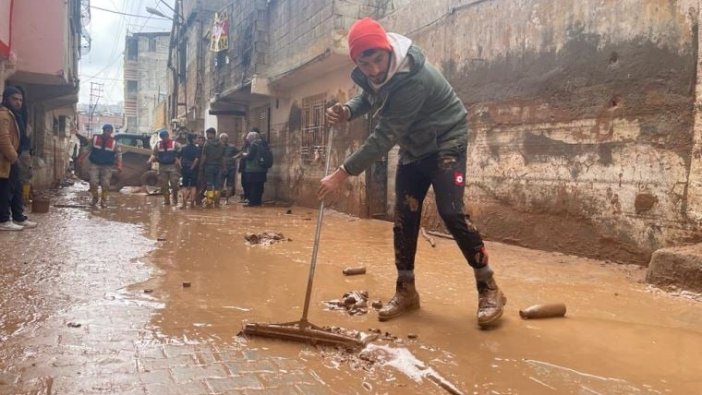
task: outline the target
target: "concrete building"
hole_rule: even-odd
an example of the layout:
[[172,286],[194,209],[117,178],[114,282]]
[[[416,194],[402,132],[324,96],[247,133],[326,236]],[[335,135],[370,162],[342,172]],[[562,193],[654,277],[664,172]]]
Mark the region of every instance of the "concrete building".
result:
[[153,33],[131,33],[125,39],[124,74],[124,98],[125,132],[136,132],[147,133],[152,131],[154,109],[162,102],[166,100],[168,92],[168,61],[170,38],[169,32],[157,32]]
[[67,136],[76,119],[75,105],[78,100],[78,60],[80,56],[83,25],[90,15],[82,11],[89,7],[89,0],[70,0],[58,2],[48,2],[40,0],[0,0],[0,57],[2,82],[20,86],[25,90],[29,113],[28,133],[32,141],[34,162],[33,187],[39,189],[53,185],[63,178],[67,157]]

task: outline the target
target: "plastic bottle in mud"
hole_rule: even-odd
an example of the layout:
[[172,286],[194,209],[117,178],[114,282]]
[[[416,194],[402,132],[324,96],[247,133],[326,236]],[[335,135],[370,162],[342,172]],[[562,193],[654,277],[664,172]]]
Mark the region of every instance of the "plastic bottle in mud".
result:
[[521,318],[526,319],[552,318],[557,317],[561,317],[565,316],[566,312],[566,308],[565,304],[561,303],[556,303],[554,304],[544,304],[534,305],[526,308],[519,311]]

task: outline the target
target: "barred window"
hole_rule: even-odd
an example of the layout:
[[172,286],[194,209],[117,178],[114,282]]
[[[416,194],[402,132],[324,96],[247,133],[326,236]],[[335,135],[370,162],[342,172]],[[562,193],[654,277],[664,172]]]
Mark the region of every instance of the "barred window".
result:
[[302,99],[302,130],[300,155],[302,163],[310,163],[318,161],[322,162],[325,160],[326,152],[327,136],[324,113],[325,111],[325,94],[312,96]]

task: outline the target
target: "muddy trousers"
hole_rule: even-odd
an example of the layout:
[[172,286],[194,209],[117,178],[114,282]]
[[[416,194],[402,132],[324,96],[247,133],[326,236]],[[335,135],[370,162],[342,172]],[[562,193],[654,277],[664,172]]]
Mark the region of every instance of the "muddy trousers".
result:
[[420,226],[423,202],[430,186],[433,187],[438,213],[455,240],[470,266],[474,268],[481,268],[488,264],[487,257],[482,239],[477,229],[465,215],[463,198],[465,187],[466,154],[464,148],[459,148],[455,153],[434,155],[408,164],[399,164],[396,176],[396,195],[393,231],[396,267],[400,275],[409,275],[414,269],[415,257]]
[[179,187],[180,174],[175,164],[159,164],[159,170],[158,177],[162,195],[165,197],[169,197],[171,193],[174,199],[176,199]]
[[21,222],[27,219],[23,212],[24,208],[22,196],[21,185],[19,174],[19,167],[17,163],[11,165],[10,170],[9,178],[0,178],[0,223],[9,221],[11,217],[16,222]]

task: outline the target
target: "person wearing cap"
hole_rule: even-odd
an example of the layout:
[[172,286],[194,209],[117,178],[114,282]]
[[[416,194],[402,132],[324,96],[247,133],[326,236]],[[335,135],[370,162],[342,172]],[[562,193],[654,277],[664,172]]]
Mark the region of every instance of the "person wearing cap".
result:
[[27,125],[26,108],[23,91],[17,87],[9,85],[4,89],[0,109],[0,230],[9,231],[20,231],[26,228],[36,228],[37,223],[29,220],[24,214],[24,206],[20,176],[20,167],[19,163],[21,154],[29,150],[29,138],[26,132]]
[[225,133],[220,133],[219,138],[224,148],[223,159],[223,165],[222,174],[220,182],[220,187],[221,193],[225,198],[226,204],[229,204],[229,198],[235,194],[236,178],[236,161],[241,155],[241,150],[236,147],[232,144],[229,144],[229,136]]
[[452,87],[436,67],[427,62],[423,53],[409,38],[393,33],[386,33],[380,24],[368,17],[354,22],[348,33],[350,56],[356,66],[351,75],[352,79],[363,91],[344,104],[338,103],[327,109],[326,116],[332,125],[356,119],[374,110],[373,116],[377,116],[377,124],[361,147],[351,154],[338,169],[321,180],[318,196],[322,198],[339,187],[350,176],[357,176],[397,144],[400,149],[395,185],[394,244],[397,275],[395,296],[379,311],[379,319],[384,322],[420,307],[420,299],[415,287],[414,265],[423,201],[432,185],[439,215],[454,238],[469,265],[473,268],[478,292],[477,323],[482,327],[491,325],[501,317],[506,299],[496,283],[481,236],[464,212],[464,197],[468,130],[467,111]]
[[[107,198],[110,187],[110,182],[114,169],[121,173],[122,165],[122,155],[120,147],[112,136],[114,129],[111,124],[105,124],[102,128],[102,134],[93,136],[89,149],[89,162],[90,160],[89,175],[90,190],[92,197],[92,206],[96,206],[99,200],[101,208],[105,208],[107,204]],[[98,193],[98,185],[102,188],[100,196]]]
[[152,155],[147,162],[149,164],[155,161],[159,163],[158,175],[161,192],[164,198],[164,205],[171,205],[171,195],[174,205],[178,205],[178,196],[180,173],[179,174],[180,162],[181,145],[172,139],[171,139],[168,131],[164,129],[159,132],[160,141],[154,146]]

